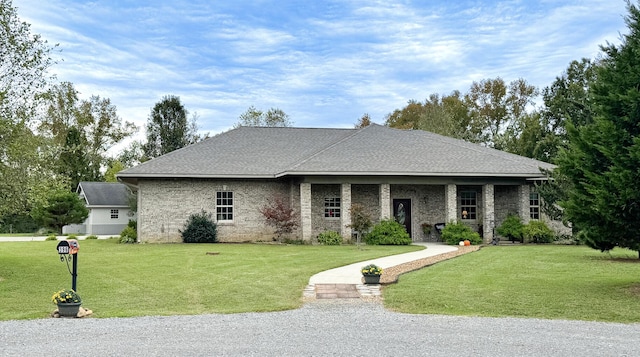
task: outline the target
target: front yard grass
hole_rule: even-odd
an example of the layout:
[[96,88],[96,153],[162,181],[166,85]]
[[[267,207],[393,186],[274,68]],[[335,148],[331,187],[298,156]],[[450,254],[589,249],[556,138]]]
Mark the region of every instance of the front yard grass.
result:
[[609,255],[586,247],[547,245],[543,246],[525,245],[527,246],[486,247],[480,250],[400,277],[398,284],[384,288],[384,302],[386,307],[396,311],[408,313],[506,317],[520,317],[554,319],[587,320],[632,323],[640,323],[640,261],[636,252],[616,248]]
[[[115,240],[81,240],[78,261],[77,289],[83,300],[83,307],[93,310],[96,317],[120,317],[131,316],[274,311],[297,308],[302,305],[302,292],[311,275],[324,270],[360,261],[422,249],[414,246],[311,246],[264,244],[139,244],[133,245],[117,244]],[[71,286],[71,278],[65,263],[60,262],[55,241],[35,242],[4,242],[0,244],[0,320],[40,318],[47,317],[57,307],[49,301],[54,292]],[[207,252],[220,254],[207,256]]]

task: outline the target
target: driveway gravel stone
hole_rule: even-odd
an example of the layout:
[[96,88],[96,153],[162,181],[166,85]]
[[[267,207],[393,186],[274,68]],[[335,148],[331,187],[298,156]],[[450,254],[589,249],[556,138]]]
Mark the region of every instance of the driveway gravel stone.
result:
[[218,314],[211,315],[121,318],[50,319],[0,322],[0,356],[121,356],[128,355],[151,356],[457,356],[640,356],[640,324],[622,324],[575,321],[506,318],[487,318],[402,314],[385,310],[380,303],[356,299],[315,300],[296,310],[268,313]]

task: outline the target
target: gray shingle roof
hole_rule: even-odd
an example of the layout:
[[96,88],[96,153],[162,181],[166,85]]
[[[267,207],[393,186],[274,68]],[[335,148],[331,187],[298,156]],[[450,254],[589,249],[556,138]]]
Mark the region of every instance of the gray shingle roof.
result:
[[263,127],[243,127],[232,130],[125,170],[117,174],[120,179],[150,177],[236,177],[271,178],[292,175],[399,175],[422,176],[485,176],[508,177],[542,177],[538,168],[554,168],[550,164],[459,140],[419,130],[400,130],[378,125],[372,125],[362,129],[267,128]]
[[121,183],[103,182],[79,182],[78,193],[83,193],[88,206],[128,206],[129,190],[126,185]]

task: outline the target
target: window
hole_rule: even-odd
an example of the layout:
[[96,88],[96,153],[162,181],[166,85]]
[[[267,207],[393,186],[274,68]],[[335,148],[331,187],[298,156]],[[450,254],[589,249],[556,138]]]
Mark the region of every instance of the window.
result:
[[333,197],[331,198],[325,198],[324,207],[324,217],[327,218],[337,218],[341,217],[341,207],[340,209],[341,199],[338,197]]
[[477,193],[474,191],[464,191],[460,193],[461,197],[461,205],[460,203],[461,211],[461,216],[463,220],[475,220],[477,217],[477,196],[476,198]]
[[233,221],[233,192],[223,191],[221,192],[216,192],[216,221]]
[[530,218],[532,219],[536,219],[536,220],[540,218],[540,205],[539,194],[535,192],[531,192],[530,195]]
[[110,218],[113,219],[118,219],[119,215],[119,210],[117,209],[111,209],[110,212]]

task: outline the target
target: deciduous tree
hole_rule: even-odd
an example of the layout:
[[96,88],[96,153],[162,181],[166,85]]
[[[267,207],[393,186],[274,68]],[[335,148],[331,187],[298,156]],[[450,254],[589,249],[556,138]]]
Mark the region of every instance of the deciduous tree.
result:
[[28,213],[32,204],[43,193],[42,189],[50,185],[54,173],[50,164],[53,156],[48,144],[33,132],[31,123],[35,115],[39,96],[50,80],[47,70],[55,61],[50,57],[55,46],[50,46],[40,35],[31,33],[30,25],[20,20],[16,9],[9,0],[0,0],[0,221],[7,215],[24,215]]
[[111,159],[107,153],[112,147],[133,134],[138,129],[133,123],[122,120],[117,114],[116,108],[109,99],[92,96],[87,100],[80,100],[78,94],[72,83],[64,82],[52,87],[45,96],[47,107],[46,115],[39,125],[39,132],[52,141],[59,151],[58,172],[69,178],[70,189],[74,190],[80,181],[94,181],[103,179],[101,172]]
[[239,116],[239,121],[233,127],[248,126],[277,127],[291,127],[293,123],[290,120],[289,116],[283,110],[276,108],[271,108],[266,112],[257,109],[253,106],[250,106],[244,113]]
[[364,128],[372,124],[371,118],[369,114],[368,113],[364,113],[363,115],[354,126],[357,130],[358,129]]

